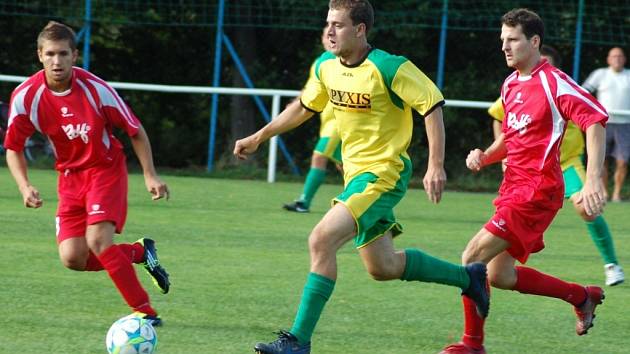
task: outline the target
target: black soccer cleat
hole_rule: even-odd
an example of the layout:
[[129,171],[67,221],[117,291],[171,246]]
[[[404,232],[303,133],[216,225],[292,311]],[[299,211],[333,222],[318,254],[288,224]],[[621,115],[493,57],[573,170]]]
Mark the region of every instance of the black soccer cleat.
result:
[[469,287],[461,294],[467,296],[475,302],[478,315],[484,319],[488,316],[490,304],[489,303],[489,292],[487,286],[487,269],[485,264],[477,262],[478,263],[472,263],[465,266],[467,273],[469,274],[470,282]]
[[310,354],[310,349],[311,347],[310,342],[302,345],[299,344],[296,337],[288,331],[281,330],[275,334],[278,334],[278,339],[270,343],[257,343],[254,348],[255,352],[259,354]]
[[140,312],[136,312],[138,315],[154,327],[158,327],[162,326],[162,320],[158,315],[154,316],[146,314]]
[[309,212],[309,208],[303,201],[297,200],[292,203],[282,205],[285,210],[300,213],[307,213]]
[[142,238],[135,242],[142,244],[144,248],[143,266],[152,278],[153,282],[163,294],[168,293],[170,286],[169,275],[166,271],[160,264],[157,254],[157,250],[155,247],[155,241],[148,238]]

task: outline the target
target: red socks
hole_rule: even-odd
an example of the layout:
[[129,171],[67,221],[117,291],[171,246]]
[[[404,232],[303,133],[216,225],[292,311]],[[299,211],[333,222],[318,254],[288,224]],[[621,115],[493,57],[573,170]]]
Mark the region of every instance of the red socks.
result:
[[148,295],[141,285],[134,270],[129,256],[125,254],[119,245],[112,245],[103,252],[97,257],[100,262],[129,306],[135,311],[138,311],[149,315],[156,316],[157,314],[150,304]]
[[465,321],[464,326],[464,334],[461,341],[468,346],[475,349],[480,349],[483,347],[484,333],[484,326],[485,320],[480,317],[477,313],[475,302],[466,296],[462,296],[462,300],[464,307],[464,317]]
[[[131,244],[121,244],[117,245],[124,254],[130,259],[132,263],[137,264],[142,263],[144,255],[144,250],[143,246],[139,243],[135,243]],[[103,266],[99,260],[91,250],[89,253],[86,265],[85,271],[99,271],[104,270]]]
[[513,289],[522,293],[558,298],[570,303],[575,306],[581,305],[586,299],[586,293],[584,287],[578,284],[573,283],[569,283],[549,275],[545,274],[534,269],[522,266],[516,266],[517,276],[517,281]]

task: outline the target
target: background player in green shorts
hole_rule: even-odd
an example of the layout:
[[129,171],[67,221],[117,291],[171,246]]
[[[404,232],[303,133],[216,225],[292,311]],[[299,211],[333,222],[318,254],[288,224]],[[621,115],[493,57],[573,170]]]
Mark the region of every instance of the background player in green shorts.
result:
[[[612,286],[622,283],[624,279],[624,273],[618,262],[611,233],[603,215],[593,216],[586,213],[582,204],[578,202],[578,192],[582,189],[585,178],[585,169],[583,161],[585,145],[582,133],[573,122],[569,122],[560,149],[560,160],[565,186],[565,197],[571,200],[577,212],[585,222],[589,233],[605,264],[606,285]],[[504,112],[500,97],[489,109],[488,113],[494,118],[493,127],[495,138],[501,133],[501,123],[504,117]],[[560,54],[552,47],[543,44],[540,51],[542,57],[547,59],[554,66],[559,67],[561,62]]]
[[[329,160],[336,164],[337,168],[341,171],[341,141],[338,134],[334,115],[332,105],[327,105],[325,109],[319,114],[320,118],[320,124],[319,139],[314,149],[312,156],[310,169],[306,177],[302,193],[300,197],[296,200],[283,206],[285,210],[301,213],[309,212],[310,206],[314,196],[325,179],[327,165]],[[324,49],[328,51],[328,45],[326,33],[324,30],[321,41]],[[314,64],[310,71],[310,75],[314,75]]]
[[466,296],[472,296],[480,316],[486,317],[488,309],[485,265],[478,263],[462,266],[443,261],[416,249],[395,251],[392,239],[403,231],[392,210],[405,194],[411,173],[411,162],[407,153],[413,129],[411,108],[423,115],[429,146],[429,163],[423,181],[428,198],[436,204],[440,201],[446,178],[444,167],[444,129],[441,106],[445,102],[439,90],[416,66],[405,58],[372,48],[367,41],[367,33],[373,25],[373,8],[367,0],[332,0],[329,4],[326,32],[331,47],[315,62],[314,73],[304,87],[299,101],[294,101],[273,121],[254,134],[236,142],[234,152],[237,157],[244,158],[255,151],[261,143],[273,136],[297,127],[328,105],[332,105],[341,139],[345,186],[344,191],[334,199],[332,207],[309,235],[310,269],[295,320],[290,331],[281,331],[276,342],[255,344],[257,353],[310,353],[310,341],[315,326],[334,288],[337,276],[336,252],[346,243],[353,239],[366,270],[376,281],[395,280],[433,282],[459,287]]

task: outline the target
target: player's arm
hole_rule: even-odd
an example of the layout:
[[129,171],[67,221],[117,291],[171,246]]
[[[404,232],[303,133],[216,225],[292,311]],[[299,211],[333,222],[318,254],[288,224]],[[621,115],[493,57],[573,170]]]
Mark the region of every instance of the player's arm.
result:
[[600,176],[602,172],[605,152],[605,128],[600,124],[596,123],[589,126],[586,131],[586,145],[588,157],[585,182],[578,199],[578,203],[582,202],[585,210],[588,215],[597,215],[601,213],[605,204],[604,192]]
[[484,151],[477,149],[471,150],[466,160],[466,164],[469,169],[476,172],[480,170],[484,167],[501,161],[507,157],[507,151],[504,140],[504,134],[501,133],[490,146]]
[[252,135],[236,141],[233,154],[240,159],[246,159],[248,154],[249,155],[256,151],[259,145],[272,137],[293,129],[297,127],[313,116],[315,113],[307,109],[301,104],[300,99],[295,99],[274,119],[269,123]]
[[443,121],[442,108],[438,106],[425,117],[425,127],[427,136],[429,151],[429,155],[427,171],[423,179],[424,188],[430,200],[434,203],[439,203],[446,183],[446,173],[444,167],[445,143],[445,130]]
[[143,127],[139,126],[137,134],[130,137],[133,149],[142,167],[146,186],[148,191],[153,195],[152,199],[155,200],[165,197],[168,201],[170,194],[169,189],[166,183],[165,183],[159,178],[155,169],[152,155],[152,151],[149,139]]
[[10,149],[6,149],[6,157],[7,165],[14,179],[23,198],[24,205],[29,208],[38,208],[43,205],[43,201],[40,197],[39,192],[35,187],[30,184],[27,172],[27,163],[23,151],[17,151]]

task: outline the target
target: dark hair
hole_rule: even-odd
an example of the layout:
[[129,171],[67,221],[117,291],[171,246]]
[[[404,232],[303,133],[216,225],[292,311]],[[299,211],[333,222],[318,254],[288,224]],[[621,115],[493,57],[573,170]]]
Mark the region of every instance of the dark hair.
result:
[[364,23],[366,28],[366,34],[373,27],[374,21],[374,11],[372,6],[368,0],[330,0],[329,5],[329,9],[342,9],[349,10],[349,16],[352,21],[353,25]]
[[41,49],[43,45],[43,41],[47,40],[54,41],[58,41],[67,40],[70,47],[73,51],[77,49],[77,45],[76,36],[75,32],[69,27],[61,23],[54,21],[50,21],[42,30],[39,34],[37,40],[37,45],[38,49]]
[[514,9],[504,14],[501,19],[501,23],[510,27],[516,27],[521,24],[522,30],[527,39],[531,39],[534,35],[538,35],[540,38],[540,44],[542,47],[544,36],[544,23],[537,13],[525,8],[517,8],[519,9]]
[[560,55],[558,51],[554,48],[548,45],[542,45],[541,49],[540,50],[541,55],[543,55],[551,58],[553,62],[553,65],[559,68],[561,65],[562,60]]

